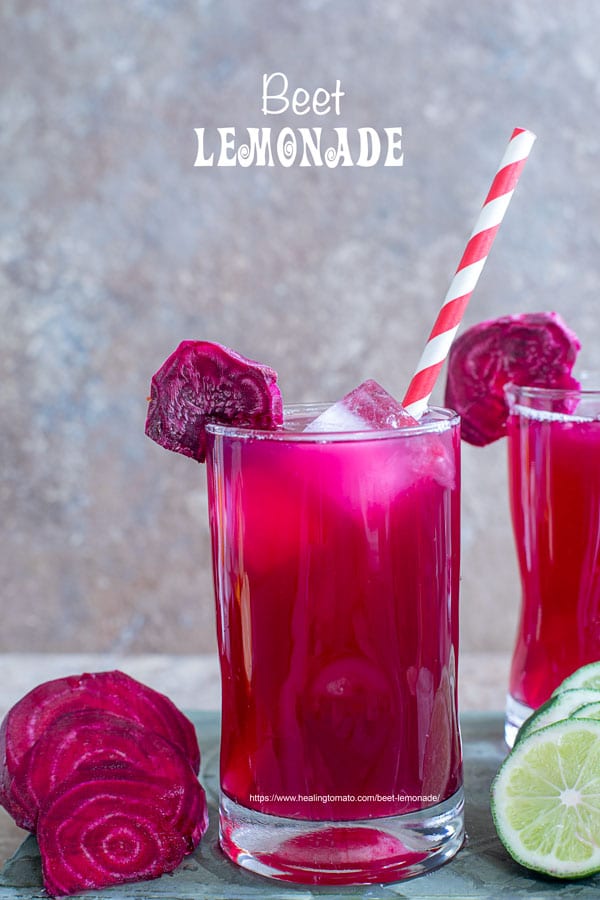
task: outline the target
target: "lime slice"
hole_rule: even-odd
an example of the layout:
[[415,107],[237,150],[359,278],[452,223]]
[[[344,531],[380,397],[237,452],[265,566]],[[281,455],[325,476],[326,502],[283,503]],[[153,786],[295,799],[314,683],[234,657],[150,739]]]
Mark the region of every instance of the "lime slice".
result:
[[553,693],[553,696],[561,694],[566,690],[570,690],[576,688],[581,689],[585,688],[595,690],[600,692],[600,660],[581,667],[563,680]]
[[600,722],[581,719],[569,719],[551,725],[532,734],[518,744],[504,761],[492,785],[491,809],[495,825],[500,839],[512,857],[527,868],[558,878],[580,878],[600,872]]
[[579,718],[600,720],[600,701],[590,703],[586,704],[576,709],[572,714],[572,718]]
[[515,745],[530,734],[546,726],[570,717],[575,710],[585,704],[592,703],[599,699],[597,691],[586,689],[571,689],[552,697],[541,706],[523,723],[517,735]]

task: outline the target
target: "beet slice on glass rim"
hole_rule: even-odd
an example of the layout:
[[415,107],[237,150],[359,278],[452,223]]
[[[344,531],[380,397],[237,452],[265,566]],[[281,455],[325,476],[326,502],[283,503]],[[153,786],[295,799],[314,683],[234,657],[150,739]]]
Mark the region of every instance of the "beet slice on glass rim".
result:
[[448,359],[445,405],[460,413],[462,437],[471,444],[483,446],[505,435],[508,410],[504,394],[504,386],[510,384],[563,389],[577,389],[581,385],[571,374],[580,346],[578,338],[555,311],[507,316],[477,324],[466,330],[453,344]]
[[205,424],[209,422],[266,429],[272,429],[283,423],[283,410],[281,394],[276,382],[277,374],[270,367],[249,359],[231,349],[216,343],[190,340],[182,342],[152,377],[150,398],[145,429],[149,438],[166,448],[204,463],[206,450]]

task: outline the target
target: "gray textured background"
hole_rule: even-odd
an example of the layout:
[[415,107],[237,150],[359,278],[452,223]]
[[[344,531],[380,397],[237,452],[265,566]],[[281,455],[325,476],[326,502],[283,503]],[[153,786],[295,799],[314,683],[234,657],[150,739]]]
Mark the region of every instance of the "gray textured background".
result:
[[[467,316],[468,323],[515,311],[558,309],[584,340],[583,363],[593,368],[599,336],[599,294],[600,5],[594,0],[485,0],[373,0],[277,2],[270,0],[3,0],[0,4],[0,267],[1,462],[0,649],[194,652],[215,648],[203,468],[152,445],[142,434],[150,375],[183,337],[218,340],[277,368],[286,400],[335,399],[366,377],[375,377],[393,392],[402,394],[513,126],[530,127],[539,137]],[[464,452],[463,647],[501,649],[511,646],[518,599],[506,498],[503,445]],[[195,126],[403,125],[404,168],[343,169],[195,169]],[[261,76],[283,69],[294,86],[333,88],[338,77],[345,92],[340,119],[265,119],[260,112]]]

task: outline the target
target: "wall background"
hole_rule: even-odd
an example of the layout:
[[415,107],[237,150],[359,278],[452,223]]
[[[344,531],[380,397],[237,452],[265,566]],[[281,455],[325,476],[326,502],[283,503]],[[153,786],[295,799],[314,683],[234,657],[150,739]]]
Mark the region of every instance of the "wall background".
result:
[[[335,399],[369,376],[402,395],[513,126],[525,126],[539,134],[537,142],[464,324],[512,312],[558,309],[584,340],[583,365],[598,363],[600,88],[600,6],[592,0],[573,0],[568,4],[513,0],[419,0],[299,0],[292,4],[254,0],[3,0],[0,9],[0,367],[0,504],[4,534],[0,543],[0,651],[194,652],[215,649],[204,472],[201,466],[156,447],[142,433],[150,376],[182,338],[218,340],[277,368],[286,400]],[[502,442],[483,450],[464,447],[462,647],[473,650],[510,648],[519,600],[507,508]],[[403,169],[194,169],[196,127],[267,125],[403,125],[405,158]],[[340,120],[261,116],[261,75],[281,69],[294,86],[333,88],[339,78],[345,92]]]

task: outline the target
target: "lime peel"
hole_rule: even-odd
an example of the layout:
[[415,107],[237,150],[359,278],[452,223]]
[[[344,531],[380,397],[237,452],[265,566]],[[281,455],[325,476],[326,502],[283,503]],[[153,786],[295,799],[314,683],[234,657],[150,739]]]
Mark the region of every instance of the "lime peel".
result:
[[600,872],[600,720],[571,718],[544,727],[523,738],[504,761],[492,785],[491,810],[498,835],[510,855],[520,864],[535,871],[557,878],[583,878]]
[[569,676],[565,678],[553,693],[553,696],[557,696],[568,690],[577,689],[585,689],[594,690],[600,692],[600,660],[590,663],[579,668]]
[[518,732],[515,742],[515,746],[531,734],[541,729],[571,716],[575,710],[586,704],[600,700],[600,692],[585,688],[573,688],[563,691],[562,693],[553,695],[524,722]]
[[572,717],[577,718],[600,720],[600,699],[598,701],[587,703],[579,707],[572,713]]

